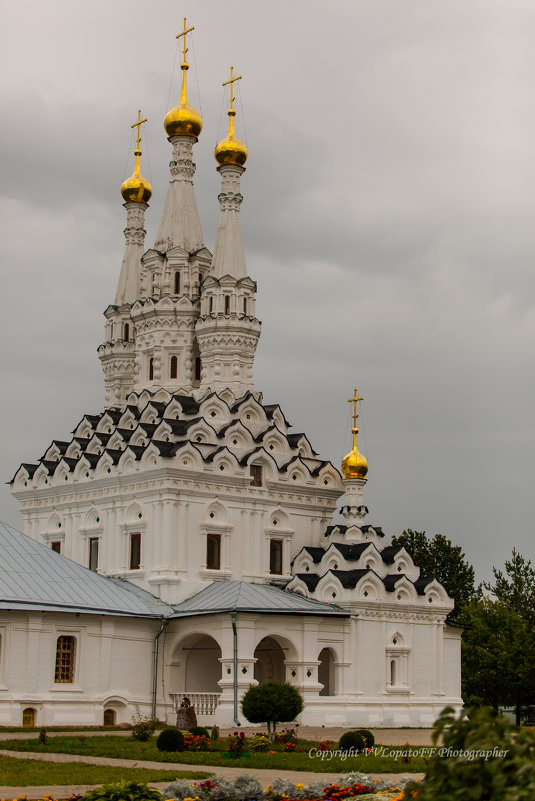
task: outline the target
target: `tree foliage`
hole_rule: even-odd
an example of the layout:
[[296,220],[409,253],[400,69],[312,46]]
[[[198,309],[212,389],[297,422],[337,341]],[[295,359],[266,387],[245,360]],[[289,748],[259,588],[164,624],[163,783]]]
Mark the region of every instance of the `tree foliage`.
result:
[[483,582],[483,587],[494,595],[497,599],[505,604],[520,617],[524,620],[533,633],[535,629],[535,570],[530,560],[527,560],[513,548],[511,560],[505,562],[505,574],[500,570],[493,568],[494,582]]
[[436,723],[433,735],[433,744],[443,742],[429,761],[424,782],[409,784],[405,790],[405,798],[410,799],[413,791],[419,801],[453,801],[457,799],[469,799],[473,801],[531,801],[535,796],[535,737],[532,732],[522,731],[507,723],[503,716],[493,714],[488,708],[464,711],[455,719],[453,708],[446,708]]
[[469,564],[461,547],[452,544],[451,540],[441,534],[437,534],[432,538],[428,537],[426,533],[407,529],[400,535],[392,539],[392,544],[404,546],[420,569],[422,576],[434,578],[443,585],[448,594],[455,602],[455,608],[449,617],[456,620],[463,606],[467,604],[476,594],[474,568]]
[[303,709],[303,700],[298,690],[292,685],[286,682],[271,681],[249,688],[241,700],[241,709],[246,719],[252,723],[266,723],[270,736],[274,739],[277,723],[293,721]]
[[465,608],[461,619],[465,628],[463,633],[462,653],[463,696],[466,703],[478,703],[495,707],[511,704],[517,706],[517,723],[520,723],[520,707],[535,702],[535,645],[525,621],[504,602],[483,598],[479,600],[472,600]]

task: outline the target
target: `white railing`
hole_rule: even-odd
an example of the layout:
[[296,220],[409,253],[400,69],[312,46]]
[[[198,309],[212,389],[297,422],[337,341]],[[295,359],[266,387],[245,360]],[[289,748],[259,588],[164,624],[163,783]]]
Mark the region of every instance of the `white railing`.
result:
[[188,698],[197,716],[204,715],[213,715],[219,703],[220,697],[220,693],[197,692],[183,692],[181,693],[170,693],[175,712],[177,713],[185,696]]

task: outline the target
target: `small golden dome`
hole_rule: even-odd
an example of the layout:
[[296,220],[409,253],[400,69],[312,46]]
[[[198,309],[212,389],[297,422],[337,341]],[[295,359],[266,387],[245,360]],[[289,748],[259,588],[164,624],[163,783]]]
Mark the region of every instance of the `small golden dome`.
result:
[[182,90],[180,99],[178,105],[169,111],[166,115],[164,121],[164,126],[167,133],[168,137],[183,135],[198,137],[202,129],[202,117],[196,110],[192,108],[188,101],[186,87],[186,72],[189,66],[185,61],[180,65],[183,71]]
[[227,137],[217,144],[214,153],[217,162],[221,165],[235,165],[244,166],[248,156],[247,146],[235,136],[234,125],[235,110],[231,109],[228,113],[230,118],[229,131]]
[[357,447],[355,447],[342,459],[341,469],[345,479],[352,479],[359,478],[363,479],[368,471],[368,463],[366,457],[359,452]]
[[136,164],[134,172],[128,179],[124,181],[121,187],[121,193],[125,202],[147,203],[152,194],[152,187],[149,181],[141,175],[139,163],[139,159],[141,152],[138,148],[135,152],[136,158]]

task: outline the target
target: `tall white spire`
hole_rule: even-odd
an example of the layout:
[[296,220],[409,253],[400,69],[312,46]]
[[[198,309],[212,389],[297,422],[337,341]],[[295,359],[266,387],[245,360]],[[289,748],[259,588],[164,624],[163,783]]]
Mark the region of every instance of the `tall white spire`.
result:
[[243,199],[240,189],[240,179],[245,169],[244,164],[247,158],[247,148],[234,134],[234,83],[242,77],[234,75],[231,66],[231,78],[222,85],[230,85],[229,131],[227,137],[216,146],[215,154],[221,179],[221,190],[219,197],[221,212],[213,258],[208,277],[204,279],[201,300],[201,314],[195,329],[202,365],[201,390],[210,389],[216,391],[229,387],[237,395],[254,388],[253,375],[253,360],[260,332],[260,323],[255,316],[255,303],[256,283],[248,276],[239,217],[240,206]]
[[181,68],[182,72],[182,89],[178,105],[169,111],[165,117],[164,124],[169,140],[173,147],[173,156],[170,166],[171,177],[167,196],[154,248],[163,253],[174,247],[179,247],[191,254],[203,248],[203,236],[193,186],[193,178],[196,168],[192,159],[193,147],[202,128],[202,116],[190,106],[187,95],[187,84],[186,77],[189,66],[186,59],[187,50],[186,43],[187,34],[194,30],[194,27],[188,28],[184,17],[184,29],[176,38],[183,38],[183,48]]

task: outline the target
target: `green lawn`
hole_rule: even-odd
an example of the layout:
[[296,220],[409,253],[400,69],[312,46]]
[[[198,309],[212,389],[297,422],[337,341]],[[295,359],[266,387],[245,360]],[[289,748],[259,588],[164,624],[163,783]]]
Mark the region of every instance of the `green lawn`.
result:
[[36,738],[29,740],[5,740],[0,743],[0,747],[7,750],[78,754],[137,760],[146,760],[162,762],[177,762],[194,765],[238,767],[261,769],[293,770],[336,773],[347,773],[352,771],[369,772],[425,772],[426,766],[424,758],[419,756],[413,758],[407,764],[391,756],[362,755],[345,759],[338,756],[331,759],[311,758],[308,753],[309,748],[317,748],[318,743],[301,741],[298,746],[299,750],[293,753],[282,753],[282,745],[275,745],[276,753],[250,753],[249,758],[229,759],[225,753],[226,742],[217,743],[218,750],[207,752],[177,752],[169,753],[157,751],[155,738],[147,742],[139,742],[129,738],[110,735],[101,737],[59,737],[49,736],[47,745],[40,745]]
[[0,785],[17,787],[22,786],[89,785],[120,781],[126,779],[141,782],[156,782],[171,781],[178,777],[188,779],[202,780],[214,774],[204,771],[186,771],[180,772],[170,769],[148,769],[100,766],[74,762],[58,763],[22,759],[0,755]]

